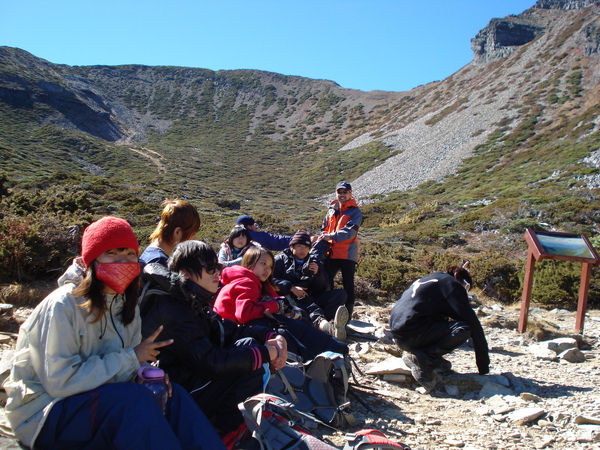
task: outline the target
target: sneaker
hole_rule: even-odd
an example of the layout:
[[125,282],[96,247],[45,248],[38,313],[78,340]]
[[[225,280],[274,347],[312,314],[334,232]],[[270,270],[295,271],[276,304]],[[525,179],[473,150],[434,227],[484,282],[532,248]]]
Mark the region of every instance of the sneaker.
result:
[[334,318],[330,323],[330,331],[333,336],[341,340],[345,340],[347,336],[346,333],[346,325],[349,318],[348,309],[343,305],[337,308]]
[[416,351],[412,353],[407,353],[402,356],[402,360],[411,371],[413,378],[422,386],[428,390],[432,390],[436,384],[436,380],[431,377],[427,368],[426,357],[424,353],[420,351]]

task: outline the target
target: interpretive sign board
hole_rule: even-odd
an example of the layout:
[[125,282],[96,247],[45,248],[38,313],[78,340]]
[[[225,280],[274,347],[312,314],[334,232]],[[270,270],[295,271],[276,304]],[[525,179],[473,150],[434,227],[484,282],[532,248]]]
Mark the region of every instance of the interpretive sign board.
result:
[[583,264],[575,328],[578,333],[582,333],[585,313],[587,306],[587,300],[592,267],[600,265],[600,257],[585,235],[542,231],[527,229],[525,233],[525,238],[529,246],[527,260],[518,332],[523,333],[526,329],[533,282],[534,263],[546,259],[581,262]]

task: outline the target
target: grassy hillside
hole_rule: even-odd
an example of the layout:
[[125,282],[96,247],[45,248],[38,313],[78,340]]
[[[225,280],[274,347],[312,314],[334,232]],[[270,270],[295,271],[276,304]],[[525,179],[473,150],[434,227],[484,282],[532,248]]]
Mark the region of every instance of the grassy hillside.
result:
[[[165,198],[186,198],[196,205],[202,217],[200,236],[216,248],[240,213],[251,213],[270,232],[289,234],[302,227],[317,234],[325,207],[322,199],[340,179],[354,181],[364,195],[361,260],[357,290],[362,301],[391,301],[417,277],[470,258],[478,293],[495,301],[510,302],[519,300],[526,248],[522,233],[528,227],[588,234],[594,243],[600,243],[598,224],[599,167],[598,47],[600,23],[594,7],[577,11],[532,10],[510,22],[535,23],[543,32],[527,43],[469,65],[447,79],[403,93],[345,91],[332,82],[253,71],[219,71],[172,67],[120,66],[68,67],[45,62],[19,49],[0,48],[0,255],[8,262],[0,273],[1,283],[21,282],[54,277],[76,252],[77,233],[93,218],[110,213],[129,219],[144,246]],[[575,264],[546,262],[537,266],[533,300],[550,305],[573,306],[577,296],[580,268]],[[589,304],[600,303],[600,277],[594,268]],[[378,189],[381,181],[411,179],[405,190]],[[428,173],[421,159],[425,153],[435,169],[446,160],[456,169]],[[394,163],[409,155],[416,169]]]

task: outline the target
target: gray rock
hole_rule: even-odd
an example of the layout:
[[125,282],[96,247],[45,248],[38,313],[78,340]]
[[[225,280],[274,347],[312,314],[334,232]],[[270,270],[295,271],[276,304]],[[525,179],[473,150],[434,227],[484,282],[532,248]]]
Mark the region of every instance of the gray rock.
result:
[[578,415],[574,420],[574,422],[578,425],[588,424],[595,425],[600,425],[600,417],[595,417],[582,415]]
[[459,390],[458,386],[450,385],[445,385],[444,388],[447,394],[452,396],[457,397],[459,394]]
[[541,360],[552,361],[557,361],[558,359],[557,355],[554,351],[549,349],[547,346],[542,343],[536,344],[528,346],[528,351],[536,358]]
[[508,414],[508,419],[512,422],[518,425],[523,425],[534,421],[540,418],[546,413],[544,409],[540,408],[522,408],[514,411]]
[[538,396],[534,394],[526,392],[524,392],[520,394],[520,396],[521,398],[526,401],[531,401],[536,402],[536,403],[541,401],[541,398]]
[[542,345],[546,344],[548,349],[552,350],[557,354],[561,353],[568,349],[574,348],[578,348],[577,341],[573,338],[559,338],[547,341],[539,343]]
[[564,351],[557,356],[561,360],[567,361],[571,363],[581,363],[586,361],[585,355],[577,348],[571,348]]
[[502,385],[490,381],[486,383],[480,391],[478,397],[479,399],[492,397],[496,395],[513,395],[514,393],[512,390]]

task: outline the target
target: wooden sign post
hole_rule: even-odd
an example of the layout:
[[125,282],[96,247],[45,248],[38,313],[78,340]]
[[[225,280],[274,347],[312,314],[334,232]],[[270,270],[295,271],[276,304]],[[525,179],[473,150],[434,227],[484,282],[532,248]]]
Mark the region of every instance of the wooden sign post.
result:
[[526,229],[525,238],[529,246],[518,330],[521,334],[526,330],[533,280],[534,266],[535,262],[545,259],[581,262],[583,264],[575,327],[578,333],[582,334],[592,267],[600,265],[600,257],[585,235],[540,231]]

